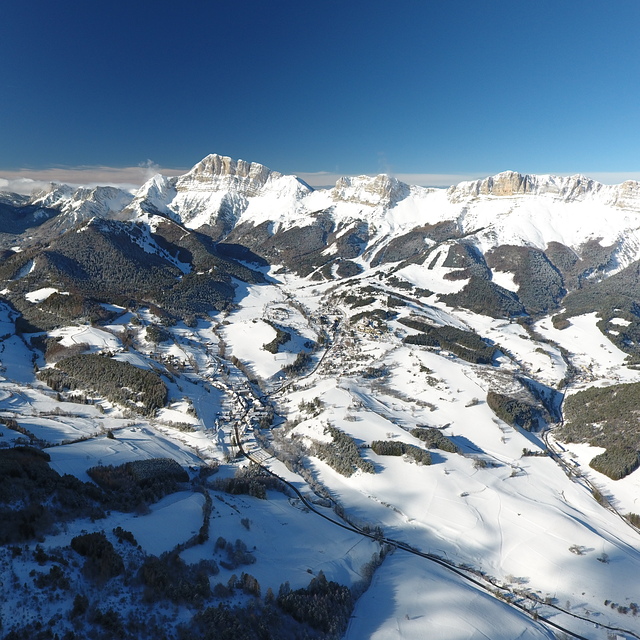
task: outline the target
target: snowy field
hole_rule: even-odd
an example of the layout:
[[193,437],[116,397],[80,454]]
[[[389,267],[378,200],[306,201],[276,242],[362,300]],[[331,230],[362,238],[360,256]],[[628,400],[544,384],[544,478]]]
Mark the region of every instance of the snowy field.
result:
[[561,344],[572,353],[574,363],[580,368],[579,381],[583,384],[613,384],[640,381],[640,372],[626,367],[625,362],[628,356],[603,335],[596,325],[598,319],[595,313],[570,318],[570,326],[562,330],[553,328],[550,320],[540,321],[535,327],[543,335],[553,341]]
[[[281,584],[288,581],[293,589],[307,586],[311,578],[321,571],[331,580],[350,586],[362,580],[361,570],[378,550],[378,545],[370,540],[335,526],[306,509],[299,499],[289,498],[277,492],[269,491],[267,500],[216,493],[211,521],[211,542],[207,545],[195,547],[182,553],[182,558],[191,563],[213,555],[213,545],[219,536],[229,540],[241,539],[256,558],[256,562],[245,569],[257,578],[264,592],[269,586],[276,594]],[[216,580],[225,583],[236,570],[222,569]],[[247,527],[240,524],[243,516],[248,518]],[[335,517],[331,510],[326,510],[328,516]]]
[[551,640],[556,637],[541,625],[534,625],[528,617],[487,594],[480,591],[444,569],[427,561],[422,561],[401,551],[397,551],[388,557],[375,575],[371,587],[359,600],[344,638],[348,640],[367,638],[374,640],[422,640],[427,637],[442,640],[511,640],[518,638]]
[[[304,342],[317,340],[317,336],[300,310],[294,307],[276,286],[258,285],[248,287],[244,285],[245,291],[237,295],[239,309],[230,314],[221,334],[229,345],[232,354],[248,366],[256,375],[265,380],[269,380],[278,374],[282,368],[293,363],[298,353],[304,349]],[[280,326],[290,334],[290,339],[275,353],[268,352],[263,346],[275,339],[277,334],[273,326],[264,320]]]
[[61,474],[68,473],[88,482],[87,469],[100,465],[111,465],[116,466],[134,460],[156,458],[172,458],[184,466],[196,465],[201,462],[197,456],[176,442],[161,435],[149,426],[142,425],[127,427],[114,431],[114,439],[103,436],[72,444],[46,449],[51,457],[51,466]]
[[[88,352],[107,353],[140,368],[158,371],[169,390],[167,405],[153,416],[135,416],[104,400],[99,407],[60,400],[34,377],[31,349],[8,331],[0,342],[0,417],[14,418],[29,435],[47,443],[52,468],[90,482],[87,468],[152,458],[170,458],[191,471],[205,463],[220,463],[220,472],[209,479],[232,476],[240,464],[234,426],[241,425],[245,447],[312,501],[319,501],[308,482],[262,449],[249,424],[253,410],[262,410],[267,387],[283,429],[281,441],[307,447],[306,478],[319,482],[358,526],[380,527],[385,537],[482,573],[488,589],[491,581],[521,595],[530,608],[587,638],[609,640],[606,625],[640,632],[638,619],[603,604],[608,600],[627,608],[639,598],[632,589],[640,569],[640,536],[618,515],[596,503],[586,483],[571,477],[548,455],[541,436],[504,423],[487,407],[487,391],[517,392],[523,388],[513,374],[528,375],[552,392],[568,370],[558,344],[570,350],[579,369],[578,387],[640,380],[640,373],[625,367],[625,356],[598,330],[594,313],[572,319],[568,329],[555,330],[549,319],[536,323],[537,338],[520,325],[449,308],[433,299],[408,302],[402,313],[475,331],[501,349],[492,366],[466,363],[445,350],[403,344],[402,337],[414,331],[390,319],[387,331],[349,326],[346,318],[354,314],[326,284],[310,284],[289,275],[280,286],[251,286],[239,291],[234,310],[191,327],[181,324],[166,329],[168,338],[156,344],[146,339],[146,327],[158,321],[142,309],[135,325],[125,313],[108,328],[72,326],[49,333],[67,346],[83,344]],[[225,583],[244,569],[256,577],[264,592],[288,581],[293,589],[305,586],[321,571],[330,579],[351,586],[360,584],[379,543],[332,523],[306,508],[300,499],[269,490],[267,501],[210,490],[213,501],[209,541],[181,552],[186,563],[224,558],[214,545],[218,537],[243,541],[257,562],[244,568],[222,569],[212,581]],[[546,626],[441,566],[398,549],[387,556],[357,605],[345,638],[468,640],[554,637]],[[132,532],[146,553],[161,554],[190,539],[201,529],[204,498],[200,493],[183,490],[152,505],[147,514],[110,514],[104,522],[74,522],[43,543],[47,548],[65,544],[81,531],[122,528]],[[588,461],[602,449],[570,444],[562,454],[564,461],[574,460],[622,513],[639,512],[640,478],[638,470],[617,483],[588,468]],[[314,442],[329,442],[328,424],[348,434],[376,471],[345,477],[312,453]],[[459,453],[430,449],[432,465],[419,465],[404,456],[378,456],[369,446],[375,440],[402,442],[425,450],[425,443],[409,432],[417,426],[436,428],[459,448]],[[278,374],[306,344],[319,340],[320,316],[329,314],[336,326],[326,358],[320,349],[317,369],[285,383]],[[399,276],[424,289],[454,291],[461,281],[446,281],[440,257],[431,270],[416,264],[404,268]],[[278,336],[273,324],[291,336],[274,355],[262,347]],[[242,371],[226,362],[234,355],[248,372],[266,382],[262,389],[248,382]],[[2,441],[11,446],[25,435],[2,426]],[[9,311],[0,316],[0,327],[11,328]],[[134,346],[123,346],[123,331],[130,330]],[[317,507],[329,517],[338,519],[331,508]]]

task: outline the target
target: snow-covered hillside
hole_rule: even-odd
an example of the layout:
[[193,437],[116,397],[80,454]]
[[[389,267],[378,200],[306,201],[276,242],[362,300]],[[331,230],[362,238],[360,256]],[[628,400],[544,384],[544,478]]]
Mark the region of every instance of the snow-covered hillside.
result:
[[521,638],[640,638],[635,580],[640,567],[640,438],[632,418],[640,401],[639,186],[633,182],[610,188],[583,177],[524,176],[511,172],[441,190],[410,186],[387,176],[343,178],[331,189],[314,190],[296,178],[213,154],[179,178],[154,177],[135,194],[58,187],[32,198],[2,196],[7,223],[0,269],[0,559],[5,587],[0,602],[1,630],[12,638],[77,637],[133,638],[246,637],[505,639]]
[[640,258],[638,236],[640,225],[640,184],[631,181],[615,186],[606,186],[584,176],[562,177],[523,175],[509,171],[479,181],[462,183],[449,189],[430,189],[408,185],[386,175],[340,179],[334,188],[313,190],[293,176],[284,176],[255,163],[238,162],[213,154],[203,160],[184,176],[169,179],[156,176],[140,189],[132,205],[138,211],[151,208],[175,217],[191,229],[216,224],[221,216],[231,225],[244,224],[256,226],[269,221],[277,230],[306,225],[306,217],[320,211],[327,212],[336,227],[343,228],[357,221],[365,221],[372,229],[369,244],[386,243],[413,229],[453,220],[461,234],[477,234],[477,242],[484,250],[507,243],[545,249],[550,242],[559,242],[577,251],[590,240],[597,240],[602,246],[619,243],[620,267]]

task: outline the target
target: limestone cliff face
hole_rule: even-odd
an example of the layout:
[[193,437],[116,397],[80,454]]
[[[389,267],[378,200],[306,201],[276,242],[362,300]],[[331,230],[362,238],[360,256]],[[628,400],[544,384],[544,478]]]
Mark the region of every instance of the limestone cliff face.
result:
[[[549,193],[560,195],[569,185],[562,184],[565,179],[551,176],[536,176],[509,171],[475,181],[463,182],[450,188],[448,192],[449,198],[452,202],[459,202],[467,199],[481,196],[510,197],[518,195]],[[573,176],[574,183],[570,189],[577,190],[584,189],[582,176]]]
[[492,197],[510,197],[526,195],[550,195],[567,202],[581,201],[590,198],[605,204],[626,208],[637,207],[640,203],[640,182],[629,181],[613,186],[604,185],[590,178],[580,175],[564,177],[548,175],[531,175],[508,171],[479,180],[463,182],[448,189],[448,197],[451,202],[456,203],[483,196]]
[[630,209],[636,209],[640,208],[640,182],[636,181],[626,181],[609,189],[611,189],[611,196],[610,204],[621,208]]
[[470,195],[487,195],[502,196],[523,195],[535,191],[536,185],[532,176],[524,175],[514,172],[509,171],[471,183],[468,189]]
[[368,205],[380,205],[387,208],[392,206],[409,195],[410,191],[410,186],[385,174],[381,174],[374,177],[365,176],[351,177],[343,177],[338,180],[331,193],[333,200],[337,202],[349,202]]
[[261,165],[212,153],[180,177],[154,176],[133,195],[113,188],[80,189],[56,184],[33,196],[0,195],[1,208],[29,207],[7,220],[18,230],[48,224],[43,233],[69,228],[92,216],[135,221],[154,227],[167,217],[191,229],[200,229],[218,242],[228,237],[240,225],[242,240],[256,233],[269,252],[309,248],[312,240],[314,256],[300,259],[307,266],[325,270],[324,274],[355,272],[356,266],[340,263],[357,258],[376,263],[404,260],[431,245],[467,234],[484,251],[499,245],[534,246],[543,251],[550,242],[577,250],[586,243],[620,247],[616,257],[619,269],[640,257],[640,183],[630,181],[611,187],[581,175],[566,177],[524,174],[509,171],[479,180],[463,182],[447,190],[410,186],[389,175],[341,177],[332,189],[313,189],[293,175],[285,175]]
[[249,163],[243,160],[236,161],[229,157],[211,154],[198,163],[187,173],[176,180],[176,191],[181,192],[189,190],[221,190],[232,189],[247,197],[257,196],[270,180],[280,179],[283,175],[257,163]]
[[215,238],[222,237],[229,232],[255,199],[264,198],[281,203],[284,209],[295,208],[294,204],[313,190],[298,178],[273,171],[262,165],[215,154],[211,154],[198,163],[186,174],[172,178],[154,177],[139,190],[134,207],[143,212],[158,212],[184,224],[190,228],[208,227]]

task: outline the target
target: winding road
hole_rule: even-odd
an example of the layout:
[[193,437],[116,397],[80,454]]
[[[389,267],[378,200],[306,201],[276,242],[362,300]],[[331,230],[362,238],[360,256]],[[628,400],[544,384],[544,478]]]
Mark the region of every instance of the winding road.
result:
[[[459,566],[437,555],[419,550],[397,540],[385,536],[380,533],[373,533],[351,524],[336,519],[321,511],[303,495],[295,485],[281,477],[264,464],[264,457],[244,450],[237,421],[234,426],[236,443],[240,452],[244,457],[264,471],[284,484],[296,495],[308,510],[341,528],[439,565],[484,592],[529,616],[538,623],[562,632],[570,637],[582,640],[593,640],[562,625],[539,613],[536,608],[542,606],[574,619],[594,624],[593,620],[571,612],[556,605],[543,602],[533,595],[525,592],[517,592],[472,568]],[[265,401],[281,392],[296,381],[311,376],[317,369],[338,343],[339,326],[335,328],[335,332],[330,344],[312,370],[303,376],[288,381],[266,396]],[[598,623],[599,628],[612,632],[622,633],[640,640],[640,636],[630,630]],[[571,472],[566,463],[554,452],[551,457],[566,471]],[[550,451],[549,443],[545,432],[545,442]],[[589,481],[582,477],[588,486],[592,486]]]

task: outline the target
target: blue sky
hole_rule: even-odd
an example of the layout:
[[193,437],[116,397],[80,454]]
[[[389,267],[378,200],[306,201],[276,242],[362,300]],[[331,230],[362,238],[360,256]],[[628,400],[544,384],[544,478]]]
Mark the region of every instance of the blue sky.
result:
[[210,152],[262,163],[283,173],[295,173],[317,183],[330,182],[334,175],[389,173],[421,183],[453,183],[457,177],[480,177],[509,169],[531,173],[584,173],[603,180],[640,176],[640,37],[640,3],[636,0],[511,0],[329,0],[304,2],[285,0],[218,1],[214,0],[3,0],[0,12],[4,31],[0,42],[0,177],[52,175],[88,167],[105,175],[127,168],[133,182],[145,175],[144,163],[169,171],[187,169]]

